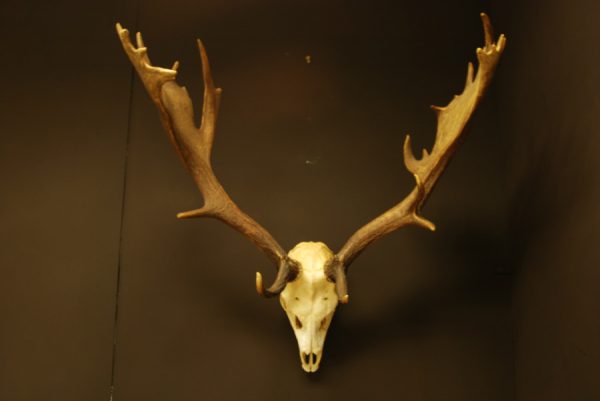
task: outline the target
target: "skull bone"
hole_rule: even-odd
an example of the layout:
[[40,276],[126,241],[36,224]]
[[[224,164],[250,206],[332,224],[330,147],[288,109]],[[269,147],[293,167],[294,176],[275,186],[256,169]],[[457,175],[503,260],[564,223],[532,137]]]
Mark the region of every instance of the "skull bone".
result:
[[296,279],[288,283],[280,295],[280,303],[287,315],[296,337],[298,344],[301,362],[303,370],[307,372],[314,372],[318,370],[322,355],[325,338],[338,302],[334,284],[327,279],[325,272],[325,266],[334,256],[333,252],[322,242],[300,242],[288,253],[288,257],[296,261],[300,266],[300,270]]

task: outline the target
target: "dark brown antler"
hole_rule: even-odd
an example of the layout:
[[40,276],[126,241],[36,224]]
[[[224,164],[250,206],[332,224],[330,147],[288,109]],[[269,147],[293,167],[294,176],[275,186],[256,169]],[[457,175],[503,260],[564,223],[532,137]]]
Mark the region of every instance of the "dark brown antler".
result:
[[493,34],[488,15],[481,13],[484,28],[485,46],[476,50],[479,67],[475,78],[473,64],[469,63],[465,86],[462,94],[457,96],[445,107],[431,106],[437,113],[437,129],[435,142],[430,155],[424,148],[421,160],[416,160],[412,153],[410,137],[407,135],[404,145],[404,159],[406,167],[415,177],[416,186],[405,199],[355,232],[337,254],[327,269],[328,277],[335,282],[339,299],[345,304],[348,300],[346,274],[347,268],[366,246],[385,235],[401,227],[408,225],[417,225],[435,231],[434,224],[418,215],[419,210],[447,165],[457,146],[462,132],[483,95],[490,82],[499,59],[504,49],[506,40],[501,34],[496,45],[493,41]]
[[150,61],[140,33],[136,34],[137,48],[131,43],[128,31],[117,23],[116,29],[124,49],[149,94],[159,111],[161,120],[170,140],[179,156],[191,174],[204,199],[204,204],[202,208],[177,214],[177,218],[211,217],[219,219],[244,235],[256,246],[265,253],[278,269],[275,281],[269,289],[264,289],[260,272],[256,276],[257,291],[262,295],[269,296],[280,294],[288,281],[293,280],[298,272],[298,265],[288,258],[284,250],[266,230],[250,217],[238,208],[228,195],[214,174],[210,160],[221,92],[221,88],[216,88],[211,75],[207,54],[202,43],[198,39],[198,45],[202,62],[204,85],[204,97],[201,126],[195,127],[192,102],[185,88],[178,85],[175,80],[177,74],[178,62],[168,69],[153,66]]

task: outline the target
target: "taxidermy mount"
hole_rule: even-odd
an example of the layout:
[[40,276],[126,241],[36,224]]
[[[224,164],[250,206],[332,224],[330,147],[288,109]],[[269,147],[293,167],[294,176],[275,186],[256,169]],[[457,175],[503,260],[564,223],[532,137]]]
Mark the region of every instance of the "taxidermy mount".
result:
[[406,136],[403,152],[405,167],[415,178],[415,187],[403,200],[356,231],[336,254],[322,242],[302,242],[286,253],[269,232],[241,210],[231,199],[214,174],[210,159],[222,89],[216,87],[213,81],[205,48],[201,41],[197,40],[202,63],[204,86],[204,98],[200,128],[195,126],[192,101],[186,89],[176,83],[178,61],[170,69],[152,66],[140,32],[136,36],[137,46],[131,43],[129,32],[117,23],[116,29],[124,49],[156,107],[169,140],[192,176],[203,197],[204,205],[199,209],[178,213],[177,218],[211,217],[222,221],[244,235],[273,262],[277,270],[276,278],[271,286],[265,289],[261,273],[256,272],[256,289],[264,298],[279,295],[280,302],[291,324],[297,340],[302,368],[307,372],[315,372],[319,368],[326,334],[338,303],[347,303],[349,299],[346,277],[348,267],[368,245],[385,235],[403,226],[414,225],[435,231],[435,225],[420,215],[420,208],[432,190],[456,149],[463,131],[490,82],[506,42],[504,34],[494,43],[491,24],[487,16],[481,13],[484,31],[484,46],[476,50],[478,65],[476,74],[472,63],[468,64],[466,82],[462,93],[458,95],[445,107],[431,106],[437,115],[437,128],[435,142],[430,152],[423,149],[421,159],[416,159],[412,152],[410,137]]

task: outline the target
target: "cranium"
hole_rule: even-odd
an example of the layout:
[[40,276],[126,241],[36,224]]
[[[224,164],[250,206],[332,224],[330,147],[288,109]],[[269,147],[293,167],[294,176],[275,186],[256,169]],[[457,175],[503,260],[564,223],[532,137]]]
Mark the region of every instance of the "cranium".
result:
[[295,280],[288,282],[280,296],[280,303],[286,313],[294,331],[298,344],[302,368],[307,372],[314,372],[318,369],[322,355],[325,338],[334,313],[338,303],[338,299],[335,290],[335,284],[329,281],[325,273],[325,267],[333,259],[334,254],[323,242],[300,242],[288,254],[289,258],[298,263],[299,271]]
[[423,150],[421,160],[413,156],[409,135],[404,142],[404,159],[407,170],[415,177],[415,187],[403,200],[355,232],[336,255],[325,244],[318,242],[301,242],[287,254],[269,232],[242,211],[231,199],[214,174],[210,159],[221,92],[214,84],[210,71],[207,54],[202,43],[198,42],[203,67],[204,93],[201,126],[195,126],[192,102],[185,88],[176,84],[178,61],[169,69],[156,67],[151,64],[140,33],[137,34],[137,47],[131,43],[128,32],[117,23],[117,30],[124,49],[158,110],[168,136],[178,154],[190,172],[204,199],[203,208],[177,214],[179,218],[212,217],[220,220],[242,233],[272,261],[277,269],[276,279],[268,289],[263,288],[262,274],[256,273],[256,286],[258,293],[268,298],[278,295],[297,338],[302,366],[305,371],[314,372],[319,368],[326,334],[338,302],[348,303],[346,276],[347,268],[366,246],[392,231],[407,225],[417,225],[433,231],[436,226],[419,215],[420,209],[447,165],[457,147],[461,134],[490,82],[496,66],[505,46],[505,37],[501,34],[497,43],[493,42],[491,25],[486,15],[482,14],[485,42],[484,47],[476,50],[479,65],[476,74],[470,62],[464,90],[445,107],[432,106],[437,114],[436,140],[430,152]]

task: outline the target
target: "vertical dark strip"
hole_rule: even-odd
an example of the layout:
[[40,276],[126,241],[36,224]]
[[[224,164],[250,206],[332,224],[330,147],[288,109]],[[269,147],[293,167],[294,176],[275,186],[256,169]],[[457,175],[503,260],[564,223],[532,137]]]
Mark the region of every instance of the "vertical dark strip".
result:
[[[131,135],[132,113],[134,94],[134,82],[136,73],[134,67],[131,65],[128,112],[123,172],[121,209],[119,235],[118,259],[114,308],[113,340],[110,391],[109,401],[113,401],[115,393],[115,377],[118,334],[119,308],[120,285],[121,283],[122,261],[123,237],[125,215],[125,210],[127,191],[130,139]],[[137,0],[136,5],[134,24],[132,32],[137,32],[139,29],[139,24],[140,6],[141,0]]]

